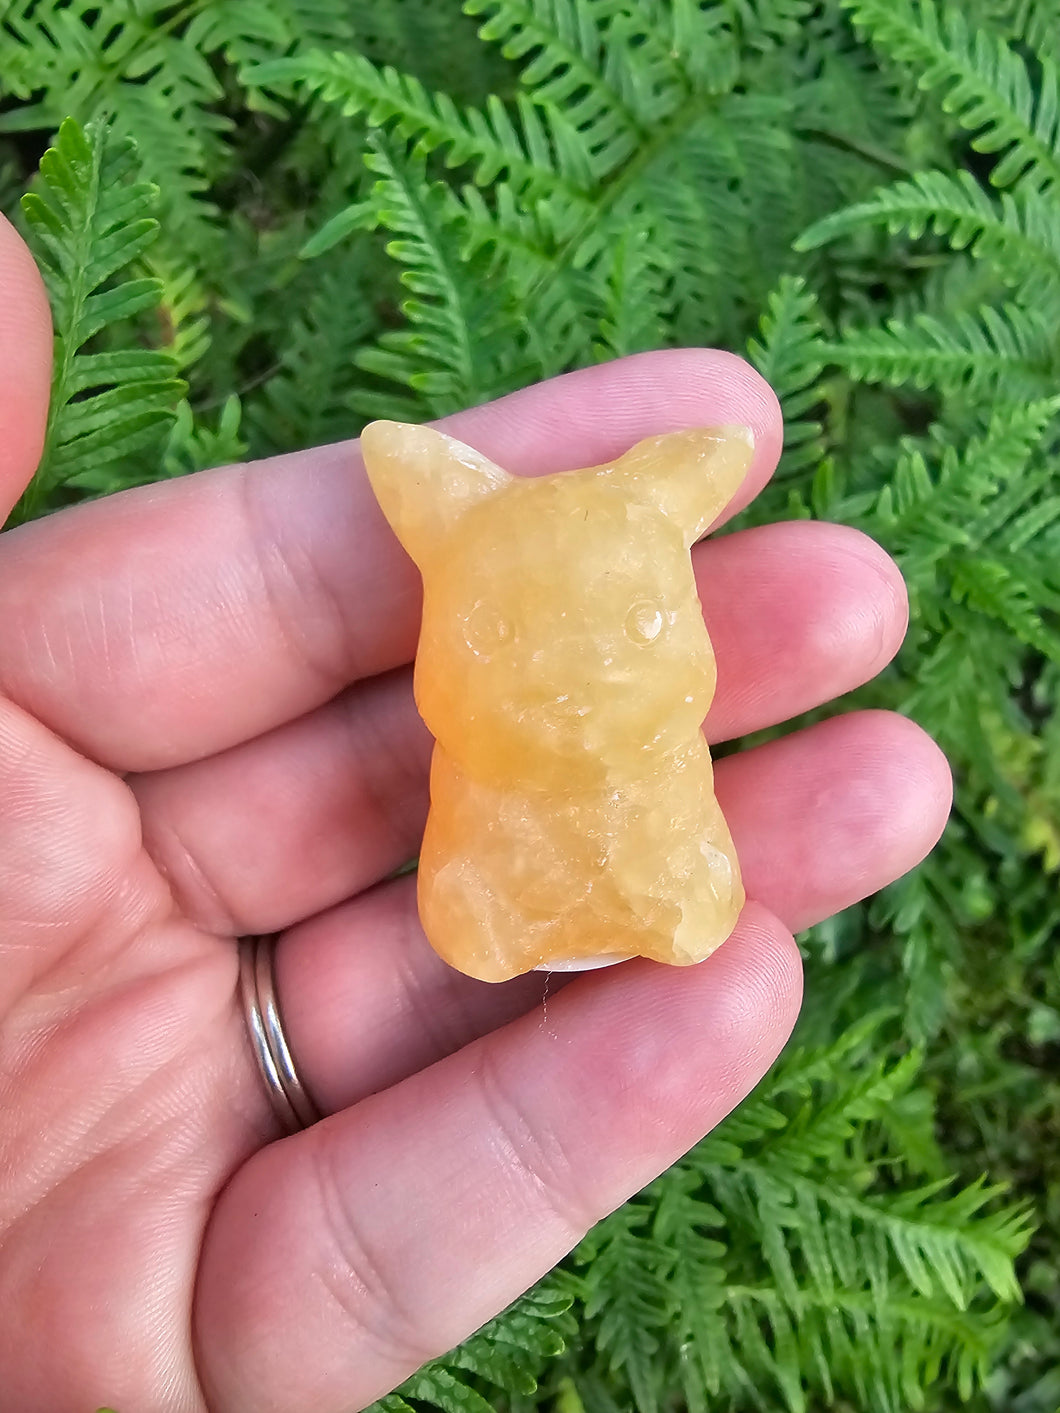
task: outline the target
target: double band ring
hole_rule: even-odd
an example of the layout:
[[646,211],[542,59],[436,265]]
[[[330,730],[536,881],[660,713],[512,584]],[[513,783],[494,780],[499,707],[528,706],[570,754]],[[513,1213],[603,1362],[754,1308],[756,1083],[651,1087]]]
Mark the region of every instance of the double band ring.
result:
[[240,938],[240,991],[249,1038],[275,1114],[288,1134],[294,1134],[319,1121],[322,1116],[310,1097],[298,1073],[284,1029],[276,993],[274,970],[276,936]]

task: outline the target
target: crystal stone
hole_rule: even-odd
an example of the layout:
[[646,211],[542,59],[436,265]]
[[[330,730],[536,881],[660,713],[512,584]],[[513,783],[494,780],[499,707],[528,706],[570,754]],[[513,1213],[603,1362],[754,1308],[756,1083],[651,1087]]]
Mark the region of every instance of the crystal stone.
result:
[[724,508],[746,475],[754,442],[745,427],[699,429],[651,438],[605,466],[538,477],[514,477],[473,450],[429,427],[377,422],[365,429],[361,444],[370,481],[386,518],[424,578],[423,619],[415,670],[416,703],[436,742],[431,771],[431,807],[419,864],[418,893],[421,921],[432,946],[449,964],[473,977],[498,982],[535,968],[578,969],[637,955],[678,966],[702,961],[730,935],[745,898],[733,842],[715,797],[711,757],[701,727],[715,690],[716,668],[692,569],[690,549]]

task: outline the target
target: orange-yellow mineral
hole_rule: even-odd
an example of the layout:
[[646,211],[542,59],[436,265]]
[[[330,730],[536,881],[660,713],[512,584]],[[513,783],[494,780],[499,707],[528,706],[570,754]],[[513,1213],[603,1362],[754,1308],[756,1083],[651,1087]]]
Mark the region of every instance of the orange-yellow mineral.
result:
[[419,912],[428,939],[447,962],[473,977],[498,982],[535,968],[577,970],[637,955],[680,966],[701,961],[729,936],[744,900],[734,845],[714,794],[711,759],[701,726],[715,690],[716,667],[694,580],[689,551],[740,486],[752,455],[752,435],[744,428],[701,429],[650,439],[605,466],[533,478],[514,477],[468,447],[427,427],[380,422],[366,428],[361,442],[369,477],[383,513],[423,575],[425,605],[414,679],[418,708],[436,740],[431,775],[431,808],[419,865]]

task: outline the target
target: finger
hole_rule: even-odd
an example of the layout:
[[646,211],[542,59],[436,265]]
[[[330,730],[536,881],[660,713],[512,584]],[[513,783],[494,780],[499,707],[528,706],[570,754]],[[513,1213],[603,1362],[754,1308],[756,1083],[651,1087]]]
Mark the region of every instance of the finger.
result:
[[[327,907],[378,881],[417,853],[426,815],[430,738],[414,709],[409,673],[374,679],[298,721],[207,761],[136,779],[148,849],[167,875],[182,906],[199,924],[221,932],[272,932]],[[731,738],[783,720],[862,684],[892,657],[904,635],[907,613],[904,587],[894,563],[870,539],[845,527],[799,521],[756,529],[703,544],[694,552],[698,582],[718,661],[718,691],[706,725],[711,740]]]
[[[866,712],[840,717],[717,763],[717,793],[731,826],[748,896],[765,904],[793,931],[843,910],[907,872],[931,850],[946,823],[951,795],[949,767],[934,743],[914,724],[890,713]],[[295,928],[282,939],[277,956],[278,982],[291,1044],[308,1083],[329,1113],[392,1084],[534,1006],[563,986],[563,977],[528,976],[501,986],[474,981],[453,971],[427,946],[417,919],[414,879],[401,879]]]
[[717,764],[717,796],[734,835],[742,867],[752,882],[754,898],[778,914],[796,933],[863,899],[908,872],[932,850],[945,828],[952,802],[952,778],[946,756],[916,724],[894,713],[875,711],[842,715]]
[[52,329],[48,302],[40,274],[26,246],[6,218],[0,215],[0,526],[27,486],[38,463],[43,447],[48,408],[52,360]]
[[798,954],[789,933],[763,909],[749,908],[731,942],[699,967],[678,970],[642,962],[576,980],[550,1006],[546,1025],[538,1013],[520,1019],[423,1072],[292,1140],[265,1149],[237,1174],[219,1202],[203,1251],[195,1319],[207,1397],[231,1412],[335,1413],[379,1398],[430,1357],[451,1348],[550,1269],[593,1225],[688,1150],[745,1096],[780,1052],[794,1021],[801,993]]
[[[420,579],[378,511],[354,444],[346,444],[141,489],[83,506],[11,536],[0,559],[0,685],[59,734],[102,763],[123,771],[156,769],[203,757],[255,736],[321,705],[353,680],[382,672],[411,660],[419,621]],[[445,428],[515,472],[533,474],[606,461],[647,435],[704,423],[743,422],[754,430],[758,447],[741,499],[752,496],[773,471],[782,433],[776,399],[758,375],[738,358],[715,352],[665,350],[574,373],[448,420]]]

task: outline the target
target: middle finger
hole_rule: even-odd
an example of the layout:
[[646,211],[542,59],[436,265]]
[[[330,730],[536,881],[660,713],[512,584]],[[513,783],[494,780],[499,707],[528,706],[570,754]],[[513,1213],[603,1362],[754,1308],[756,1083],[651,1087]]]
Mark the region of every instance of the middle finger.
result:
[[[146,846],[170,880],[181,906],[198,924],[220,932],[257,933],[277,931],[379,881],[416,852],[426,816],[430,738],[416,712],[407,671],[363,683],[327,706],[258,739],[205,761],[131,780],[142,807]],[[879,671],[900,645],[906,622],[906,598],[898,570],[879,547],[856,531],[833,525],[797,522],[768,526],[702,544],[693,553],[698,583],[718,661],[718,692],[705,725],[710,740],[723,740],[780,722],[856,687]]]

